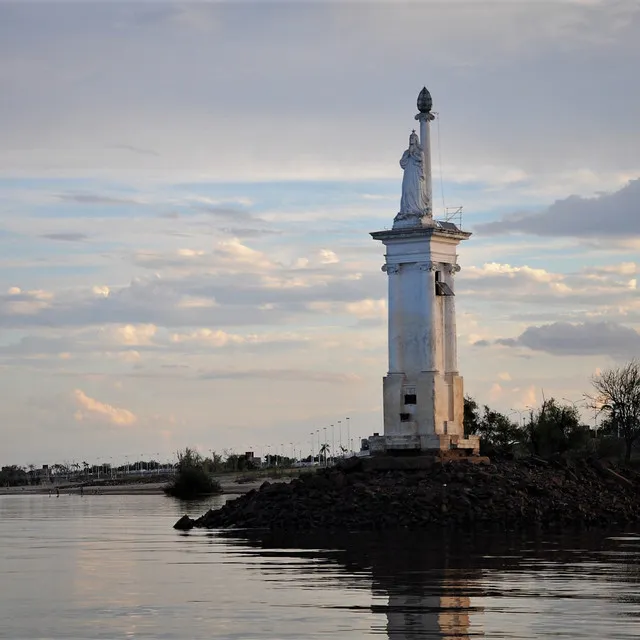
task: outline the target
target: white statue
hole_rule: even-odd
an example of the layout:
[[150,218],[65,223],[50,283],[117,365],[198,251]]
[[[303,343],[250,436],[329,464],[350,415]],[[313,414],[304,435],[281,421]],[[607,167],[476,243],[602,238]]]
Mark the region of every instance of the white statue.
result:
[[427,205],[425,195],[425,182],[423,166],[423,149],[419,142],[418,135],[413,131],[409,138],[409,148],[404,152],[400,161],[400,165],[404,172],[402,187],[402,193],[399,217],[401,219],[408,216],[423,216],[427,211]]

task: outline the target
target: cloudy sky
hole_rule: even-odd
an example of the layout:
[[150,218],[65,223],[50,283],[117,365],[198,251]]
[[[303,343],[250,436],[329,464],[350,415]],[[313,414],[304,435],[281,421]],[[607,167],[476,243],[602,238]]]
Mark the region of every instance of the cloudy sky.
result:
[[509,413],[553,395],[578,401],[594,372],[640,354],[640,299],[637,288],[640,242],[640,84],[635,80],[640,63],[640,5],[634,1],[304,2],[2,2],[0,13],[0,464],[170,456],[180,447],[258,452],[292,443],[309,451],[310,432],[349,419],[352,437],[381,430],[381,380],[386,371],[386,277],[380,270],[384,251],[367,233],[389,227],[398,208],[401,178],[398,162],[414,124],[416,94],[426,83],[440,115],[433,128],[434,197],[438,208],[464,206],[463,226],[474,234],[461,248],[457,295],[460,365],[468,394]]

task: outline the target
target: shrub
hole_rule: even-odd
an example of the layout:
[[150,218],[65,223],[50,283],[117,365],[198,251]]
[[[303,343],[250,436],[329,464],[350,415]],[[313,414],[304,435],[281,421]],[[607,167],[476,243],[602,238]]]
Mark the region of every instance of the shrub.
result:
[[190,448],[186,448],[183,452],[178,452],[178,465],[176,475],[174,479],[164,490],[168,495],[182,499],[194,499],[206,495],[221,493],[222,489],[219,483],[211,477],[205,468],[203,459],[199,454]]

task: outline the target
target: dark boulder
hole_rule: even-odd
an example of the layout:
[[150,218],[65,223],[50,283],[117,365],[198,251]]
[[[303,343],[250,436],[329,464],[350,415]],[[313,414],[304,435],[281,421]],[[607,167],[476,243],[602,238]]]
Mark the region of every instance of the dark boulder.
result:
[[188,515],[183,515],[174,525],[174,529],[186,531],[192,529],[195,525],[195,521],[191,519]]

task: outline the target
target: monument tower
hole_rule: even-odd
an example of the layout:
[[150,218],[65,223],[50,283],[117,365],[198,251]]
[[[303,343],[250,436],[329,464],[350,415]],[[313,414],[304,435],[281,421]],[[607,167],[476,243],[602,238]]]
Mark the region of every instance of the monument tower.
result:
[[420,122],[420,137],[414,130],[409,137],[409,146],[399,162],[404,171],[400,209],[394,220],[392,229],[370,233],[373,238],[382,242],[386,248],[385,263],[382,268],[388,278],[388,372],[383,381],[384,435],[370,438],[370,453],[439,452],[454,449],[464,450],[468,453],[479,453],[479,440],[475,435],[465,438],[463,425],[464,405],[463,379],[458,373],[454,275],[460,270],[456,252],[459,243],[472,235],[450,221],[435,220],[433,216],[430,141],[430,123],[434,118],[431,95],[425,86],[418,96],[416,120]]

